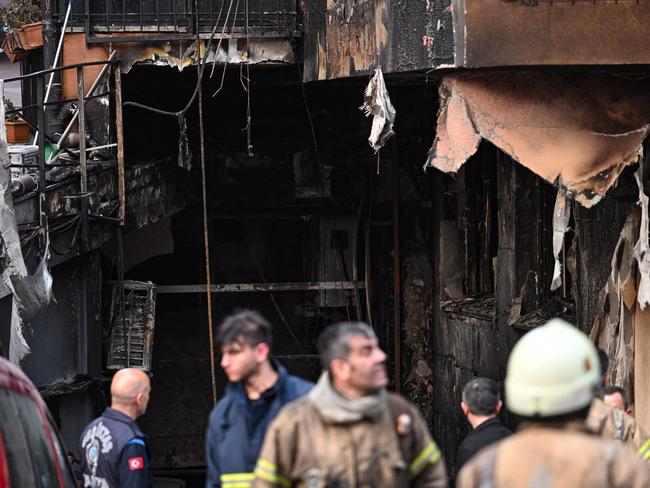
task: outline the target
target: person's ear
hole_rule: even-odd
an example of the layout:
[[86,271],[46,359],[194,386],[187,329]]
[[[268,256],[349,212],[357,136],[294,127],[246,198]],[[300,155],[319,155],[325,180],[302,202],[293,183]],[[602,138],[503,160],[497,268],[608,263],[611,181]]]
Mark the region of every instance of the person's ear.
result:
[[628,415],[633,416],[633,411],[632,407],[628,406],[625,410],[625,411]]
[[270,349],[268,344],[264,343],[259,343],[254,348],[256,360],[260,363],[266,361],[269,356],[270,352]]
[[337,358],[331,361],[330,368],[331,374],[335,377],[331,380],[335,379],[346,382],[350,380],[351,370],[350,365],[346,361]]
[[461,402],[461,408],[465,417],[467,417],[469,413],[469,409],[468,405],[464,402]]
[[499,400],[496,407],[495,414],[498,415],[502,409],[503,403],[501,400]]

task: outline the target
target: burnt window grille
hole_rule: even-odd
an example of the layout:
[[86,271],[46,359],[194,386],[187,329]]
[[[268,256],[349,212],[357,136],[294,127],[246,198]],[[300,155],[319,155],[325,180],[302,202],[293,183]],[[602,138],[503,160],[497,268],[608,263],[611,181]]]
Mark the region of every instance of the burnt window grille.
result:
[[[296,2],[292,0],[87,0],[73,3],[69,24],[73,28],[84,28],[90,42],[100,42],[105,35],[110,35],[113,41],[129,41],[144,40],[153,34],[157,34],[156,39],[179,40],[196,38],[197,22],[199,33],[205,36],[217,25],[217,35],[223,33],[231,37],[255,36],[280,37],[292,37],[298,35]],[[66,13],[67,3],[60,1],[57,6],[57,19],[62,22]]]

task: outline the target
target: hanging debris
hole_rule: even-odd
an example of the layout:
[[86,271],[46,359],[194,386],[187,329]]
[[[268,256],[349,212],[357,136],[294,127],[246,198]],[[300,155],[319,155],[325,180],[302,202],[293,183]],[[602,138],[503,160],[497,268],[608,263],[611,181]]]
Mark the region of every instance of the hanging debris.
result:
[[365,113],[366,117],[373,116],[373,121],[370,135],[368,140],[370,145],[376,152],[383,147],[388,139],[395,134],[393,130],[394,120],[395,122],[396,111],[391,101],[387,90],[382,72],[379,66],[367,86],[364,95],[364,102],[360,109]]
[[641,158],[641,163],[638,169],[635,173],[635,176],[639,190],[639,199],[638,203],[641,208],[641,220],[638,240],[634,248],[634,256],[637,262],[640,275],[640,281],[638,286],[637,297],[639,305],[642,311],[650,302],[650,259],[649,236],[649,219],[648,210],[649,200],[644,191],[643,178],[643,158]]
[[179,166],[187,171],[191,170],[192,164],[192,154],[189,145],[187,130],[186,118],[184,113],[178,113],[179,135],[178,165]]
[[572,73],[512,72],[505,76],[501,73],[446,75],[440,85],[440,100],[436,136],[425,165],[435,167],[444,172],[456,172],[476,151],[482,138],[488,140],[522,164],[552,184],[565,188],[570,195],[587,208],[597,203],[611,186],[624,168],[638,160],[641,144],[648,133],[650,121],[650,81],[602,73]]
[[551,288],[551,290],[556,290],[563,284],[562,275],[562,265],[560,262],[560,254],[563,248],[565,234],[569,229],[568,225],[570,220],[571,210],[570,203],[567,197],[567,191],[563,188],[559,188],[557,193],[553,216],[553,253],[555,262]]

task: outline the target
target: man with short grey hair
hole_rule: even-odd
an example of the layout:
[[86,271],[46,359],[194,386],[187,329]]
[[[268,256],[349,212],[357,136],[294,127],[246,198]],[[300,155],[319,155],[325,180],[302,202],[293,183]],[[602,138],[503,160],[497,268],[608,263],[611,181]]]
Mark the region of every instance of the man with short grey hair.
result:
[[304,397],[284,407],[269,427],[255,471],[255,487],[280,487],[331,488],[347,486],[382,487],[445,487],[447,482],[446,469],[439,449],[431,437],[426,424],[416,407],[399,395],[385,392],[388,380],[385,365],[386,355],[379,347],[374,331],[366,324],[358,322],[345,322],[330,326],[321,333],[317,345],[323,368],[323,372],[316,386]]
[[481,377],[470,380],[465,386],[462,392],[462,399],[461,408],[468,422],[473,429],[463,441],[459,447],[456,458],[455,470],[456,474],[468,460],[481,449],[510,435],[511,431],[502,425],[497,416],[502,406],[497,383],[488,378]]

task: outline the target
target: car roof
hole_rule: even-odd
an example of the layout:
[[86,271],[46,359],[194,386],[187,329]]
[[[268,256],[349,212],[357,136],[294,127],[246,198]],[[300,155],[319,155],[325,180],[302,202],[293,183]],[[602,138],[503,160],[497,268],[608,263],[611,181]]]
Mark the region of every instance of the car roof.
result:
[[24,374],[22,370],[4,358],[0,357],[0,388],[10,390],[23,395],[31,397],[41,408],[45,405],[38,391],[28,377]]

